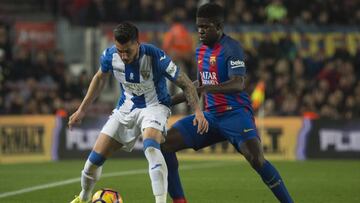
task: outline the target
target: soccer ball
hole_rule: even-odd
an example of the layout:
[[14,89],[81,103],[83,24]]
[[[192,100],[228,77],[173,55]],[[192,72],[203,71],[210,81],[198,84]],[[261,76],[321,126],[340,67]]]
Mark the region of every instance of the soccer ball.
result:
[[92,198],[92,203],[123,203],[123,201],[119,193],[116,191],[112,189],[106,188],[102,189],[101,189],[96,192],[95,193]]

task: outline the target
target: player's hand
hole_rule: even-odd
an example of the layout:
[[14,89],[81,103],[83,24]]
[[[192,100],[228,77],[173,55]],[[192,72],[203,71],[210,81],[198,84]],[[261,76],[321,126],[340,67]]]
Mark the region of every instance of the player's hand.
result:
[[72,114],[69,118],[68,125],[69,129],[72,130],[73,125],[78,124],[80,124],[82,120],[85,115],[85,112],[78,109],[77,111]]
[[200,86],[195,86],[197,87],[197,91],[199,95],[205,94],[206,92],[206,86],[204,85]]
[[195,113],[195,117],[193,121],[193,125],[196,126],[196,125],[198,126],[197,131],[197,133],[202,134],[206,133],[207,132],[208,132],[209,125],[208,122],[205,117],[202,111],[201,110],[197,110]]

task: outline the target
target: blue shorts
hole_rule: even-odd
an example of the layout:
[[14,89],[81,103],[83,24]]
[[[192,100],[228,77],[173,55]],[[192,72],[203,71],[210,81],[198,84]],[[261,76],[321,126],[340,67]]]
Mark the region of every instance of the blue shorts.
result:
[[209,131],[202,135],[197,133],[197,126],[193,126],[194,115],[188,116],[176,122],[173,127],[179,130],[184,139],[185,143],[188,148],[192,148],[196,150],[209,146],[213,144],[227,140],[235,147],[238,152],[240,152],[240,147],[241,143],[247,140],[254,138],[259,138],[254,119],[252,112],[246,108],[238,109],[226,112],[220,115],[216,115],[208,112],[204,112],[204,114],[209,123]]

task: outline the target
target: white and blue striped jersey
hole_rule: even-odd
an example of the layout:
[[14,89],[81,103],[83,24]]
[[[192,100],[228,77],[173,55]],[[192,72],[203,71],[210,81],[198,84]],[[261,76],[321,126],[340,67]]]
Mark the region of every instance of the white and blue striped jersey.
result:
[[117,52],[115,45],[106,49],[100,58],[100,70],[105,73],[111,71],[120,84],[121,94],[116,108],[124,112],[129,112],[136,108],[144,108],[151,105],[160,104],[170,106],[170,94],[169,96],[165,77],[172,81],[176,80],[180,69],[173,63],[169,56],[164,53],[161,49],[149,44],[140,44],[139,53],[139,57],[130,64],[124,64]]

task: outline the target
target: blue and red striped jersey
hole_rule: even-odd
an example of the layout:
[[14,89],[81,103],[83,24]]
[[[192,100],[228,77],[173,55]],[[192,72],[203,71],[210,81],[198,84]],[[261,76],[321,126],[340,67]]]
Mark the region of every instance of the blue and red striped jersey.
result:
[[[244,54],[241,45],[235,40],[224,34],[220,40],[212,47],[201,44],[196,50],[196,57],[198,69],[198,78],[201,85],[216,85],[228,81],[232,75],[246,75],[246,67],[244,61]],[[251,103],[248,94],[243,91],[242,92],[229,94],[215,93],[217,94],[209,93],[205,94],[205,110],[214,113],[220,113],[242,107],[246,107],[252,110]]]

